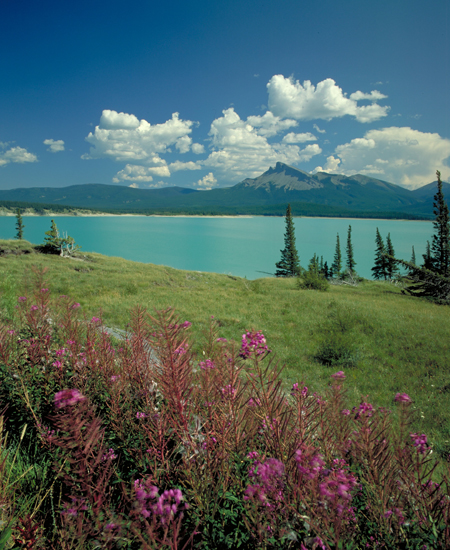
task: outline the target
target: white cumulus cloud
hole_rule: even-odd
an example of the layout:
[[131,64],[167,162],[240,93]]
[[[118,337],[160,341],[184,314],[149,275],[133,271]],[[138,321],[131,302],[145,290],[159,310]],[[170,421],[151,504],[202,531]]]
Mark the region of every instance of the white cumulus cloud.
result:
[[191,148],[193,153],[196,154],[203,154],[205,150],[204,146],[201,144],[197,143],[193,143]]
[[[18,146],[12,147],[4,152],[0,152],[0,166],[4,166],[10,163],[29,163],[38,161],[37,156],[29,152],[24,148]],[[9,146],[6,144],[2,143],[2,146]]]
[[[383,107],[374,102],[379,99],[387,97],[375,90],[368,94],[358,91],[347,97],[333,79],[328,78],[320,82],[315,86],[308,80],[304,81],[302,85],[299,81],[295,81],[292,77],[286,78],[282,75],[274,75],[267,85],[269,96],[269,109],[276,116],[283,118],[291,117],[297,120],[311,120],[318,119],[329,120],[347,115],[355,117],[359,122],[371,122],[386,116],[389,107]],[[368,100],[374,101],[370,105],[358,106],[357,100]]]
[[283,137],[282,142],[283,143],[303,143],[309,141],[315,141],[318,139],[313,134],[309,133],[298,133],[290,132]]
[[47,139],[43,141],[44,145],[45,145],[49,146],[47,150],[48,151],[54,153],[64,151],[65,149],[64,145],[65,145],[63,140],[59,140]]
[[270,137],[275,135],[297,125],[297,121],[290,119],[282,120],[279,116],[274,116],[272,112],[268,111],[262,116],[249,116],[246,122],[256,129],[257,133],[263,136]]
[[[436,169],[441,171],[443,181],[450,178],[450,170],[444,162],[450,157],[450,139],[443,138],[436,133],[426,133],[406,127],[388,127],[383,129],[367,131],[363,138],[356,138],[345,144],[336,147],[335,156],[328,157],[326,167],[321,171],[332,171],[339,166],[339,172],[348,175],[353,175],[357,173],[368,175],[412,189],[434,181]],[[317,167],[314,171],[318,171],[322,167]]]
[[168,167],[171,173],[184,170],[197,170],[201,169],[201,165],[199,163],[191,161],[187,162],[183,162],[177,160],[169,165]]
[[339,169],[340,159],[335,157],[331,155],[327,157],[327,161],[324,167],[320,166],[316,167],[312,172],[313,173],[321,172],[332,173],[339,173]]
[[85,159],[108,158],[116,161],[135,162],[143,165],[148,161],[152,162],[152,157],[156,154],[169,152],[171,146],[175,146],[180,152],[188,152],[191,141],[190,134],[193,121],[179,119],[179,113],[174,113],[171,119],[161,124],[152,125],[144,119],[138,120],[135,115],[108,110],[103,110],[99,125],[86,137],[86,141],[91,144],[90,152],[81,157]]
[[121,181],[146,182],[152,182],[154,175],[162,177],[166,176],[170,176],[170,172],[164,160],[160,166],[144,166],[127,164],[124,169],[118,172],[113,179],[113,182],[118,183]]
[[256,177],[278,161],[288,164],[294,164],[301,161],[306,161],[322,151],[317,144],[309,145],[302,150],[296,145],[285,143],[269,143],[266,136],[260,134],[258,129],[247,121],[242,120],[232,107],[223,111],[223,116],[216,119],[212,122],[210,131],[212,151],[206,160],[202,161],[203,165],[218,170],[222,176],[230,181],[236,181],[245,177]]
[[209,173],[195,183],[194,182],[194,187],[200,188],[204,190],[209,190],[216,186],[217,182],[217,180],[214,176],[212,172],[209,172]]

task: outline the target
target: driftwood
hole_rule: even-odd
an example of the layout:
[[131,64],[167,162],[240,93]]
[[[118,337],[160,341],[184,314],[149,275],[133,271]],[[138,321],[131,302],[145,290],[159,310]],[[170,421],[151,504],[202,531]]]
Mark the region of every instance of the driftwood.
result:
[[333,278],[328,279],[328,281],[331,285],[335,285],[337,286],[342,285],[346,285],[355,287],[358,286],[358,282],[355,278],[353,273],[348,269],[346,275],[345,273],[344,277],[335,279]]

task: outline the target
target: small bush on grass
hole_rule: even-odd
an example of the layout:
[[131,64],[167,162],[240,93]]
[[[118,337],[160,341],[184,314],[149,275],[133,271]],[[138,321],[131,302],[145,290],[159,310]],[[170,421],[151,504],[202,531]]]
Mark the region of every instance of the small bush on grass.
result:
[[328,308],[328,314],[326,319],[318,329],[321,335],[319,345],[314,358],[325,365],[339,367],[353,367],[357,365],[360,353],[358,347],[358,342],[359,336],[356,330],[360,322],[359,316],[348,308],[338,306],[335,302],[331,302]]
[[323,291],[327,291],[329,288],[329,284],[327,280],[323,274],[307,270],[309,271],[304,271],[302,275],[298,278],[298,282],[297,284],[299,289],[306,289]]
[[[262,332],[246,330],[240,346],[222,339],[213,320],[201,357],[194,355],[188,322],[179,320],[171,309],[150,316],[142,307],[132,312],[128,337],[115,344],[106,332],[100,317],[81,319],[79,305],[63,295],[54,301],[42,274],[36,273],[36,288],[18,299],[18,321],[0,326],[0,401],[1,419],[13,442],[23,434],[23,449],[31,442],[38,442],[33,462],[49,465],[38,499],[29,504],[27,492],[18,484],[13,498],[10,485],[11,462],[0,460],[1,522],[13,530],[7,534],[17,548],[105,549],[262,548],[340,549],[345,548],[448,548],[450,544],[450,494],[447,476],[435,480],[436,462],[424,434],[410,433],[412,399],[405,394],[397,394],[394,401],[399,409],[399,423],[394,423],[388,410],[376,407],[363,398],[355,407],[348,406],[343,371],[334,373],[325,395],[312,394],[303,383],[295,383],[289,394],[283,390],[279,367],[273,360]],[[335,322],[342,332],[350,331],[353,321],[346,313],[337,312]]]

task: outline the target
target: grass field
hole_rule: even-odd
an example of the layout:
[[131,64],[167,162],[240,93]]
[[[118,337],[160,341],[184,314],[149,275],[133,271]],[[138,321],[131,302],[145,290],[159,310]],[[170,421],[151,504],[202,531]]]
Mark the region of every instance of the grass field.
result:
[[221,336],[239,343],[244,329],[262,330],[277,360],[285,365],[284,378],[287,386],[303,380],[312,391],[320,391],[328,384],[330,373],[343,369],[346,373],[349,391],[349,406],[357,405],[366,394],[374,405],[392,408],[396,392],[407,393],[412,397],[416,411],[414,431],[427,434],[435,452],[446,458],[450,451],[450,337],[449,308],[401,294],[401,289],[387,282],[364,281],[357,287],[331,286],[327,292],[297,289],[296,280],[268,278],[253,281],[225,275],[176,270],[169,267],[138,263],[96,254],[80,254],[74,259],[38,254],[27,241],[0,241],[0,298],[3,317],[13,317],[17,296],[25,292],[33,265],[47,268],[48,286],[54,295],[69,295],[80,304],[87,318],[101,311],[104,323],[111,327],[124,328],[128,322],[130,309],[141,304],[150,310],[174,307],[182,319],[192,322],[192,330],[200,343],[213,315],[220,325]]

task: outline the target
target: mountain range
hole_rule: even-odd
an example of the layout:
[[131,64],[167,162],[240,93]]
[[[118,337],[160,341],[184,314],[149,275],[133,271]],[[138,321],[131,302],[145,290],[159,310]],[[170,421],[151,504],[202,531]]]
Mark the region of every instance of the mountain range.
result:
[[[332,215],[339,212],[348,213],[403,213],[412,216],[433,217],[433,199],[437,186],[434,182],[412,191],[391,183],[359,174],[350,176],[320,172],[311,174],[279,162],[256,178],[249,178],[231,187],[201,191],[189,188],[171,187],[156,189],[140,189],[115,185],[87,184],[56,188],[22,188],[0,191],[0,203],[35,203],[49,205],[63,205],[72,207],[129,212],[188,211],[193,213],[199,211],[246,213],[278,213],[277,205],[296,204],[298,209],[314,212],[318,215]],[[444,194],[450,197],[450,184],[443,183]]]

